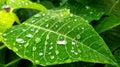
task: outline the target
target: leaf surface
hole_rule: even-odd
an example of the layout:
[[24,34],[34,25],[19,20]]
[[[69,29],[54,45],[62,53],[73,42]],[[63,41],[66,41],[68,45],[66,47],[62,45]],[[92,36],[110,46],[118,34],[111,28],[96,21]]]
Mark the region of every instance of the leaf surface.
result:
[[47,9],[42,5],[37,3],[34,3],[29,0],[21,0],[23,1],[19,0],[7,0],[7,4],[14,9],[23,8],[29,8],[38,10],[42,11]]
[[101,32],[101,36],[102,36],[104,40],[107,44],[111,50],[112,51],[113,51],[120,47],[120,30],[119,32],[120,28],[120,25],[114,28],[109,30],[102,33]]
[[78,16],[72,14],[66,9],[63,9],[59,10],[50,10],[42,12],[39,13],[23,23],[23,24],[10,28],[4,32],[3,37],[3,41],[9,49],[10,49],[17,53],[20,57],[31,60],[33,63],[38,64],[45,66],[58,64],[69,63],[79,61],[91,62],[100,63],[106,63],[116,65],[116,62],[113,57],[109,49],[101,38],[95,31],[88,23],[86,23],[84,19]]
[[115,4],[114,5],[114,6],[110,11],[108,15],[109,16],[104,17],[103,19],[98,22],[98,24],[97,24],[93,27],[97,30],[96,31],[100,33],[110,29],[119,25],[120,25],[120,17],[119,19],[120,15],[119,12],[120,14],[120,10],[119,6],[120,8],[120,4],[119,0],[117,0]]

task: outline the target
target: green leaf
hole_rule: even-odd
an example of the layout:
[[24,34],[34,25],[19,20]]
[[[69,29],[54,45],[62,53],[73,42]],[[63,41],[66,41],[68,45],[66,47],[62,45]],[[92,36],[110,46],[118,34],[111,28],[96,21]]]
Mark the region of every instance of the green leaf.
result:
[[4,5],[6,0],[0,0],[0,10],[1,10],[3,5]]
[[101,34],[101,35],[111,50],[112,51],[113,51],[120,47],[120,33],[119,29],[120,31],[120,26],[118,26],[114,28],[109,30],[102,33]]
[[0,33],[4,32],[5,30],[13,25],[14,21],[18,22],[19,23],[20,23],[19,20],[15,14],[11,12],[6,12],[5,10],[1,10],[3,11],[0,11]]
[[[119,0],[117,0],[114,6],[110,11],[108,15],[109,16],[104,17],[103,19],[98,22],[98,24],[94,25],[94,27],[96,30],[96,31],[100,33],[110,29],[117,26],[118,25],[120,25],[120,18],[119,20],[120,14],[119,15],[120,11],[120,4]],[[108,2],[108,4],[109,4],[109,3]],[[116,4],[117,4],[117,5],[116,6]]]
[[[73,1],[71,1],[65,6],[71,10],[71,12],[79,16],[84,18],[86,21],[86,22],[90,22],[89,23],[94,20],[99,20],[104,13],[103,11],[97,8],[94,8],[96,7],[89,5],[91,4],[85,5],[84,5],[80,3]],[[93,4],[95,5],[94,2]]]
[[117,65],[116,62],[109,49],[101,38],[95,31],[88,23],[86,23],[84,19],[78,16],[72,14],[66,9],[63,9],[59,10],[50,10],[42,12],[39,13],[23,23],[23,24],[10,28],[4,32],[3,37],[3,41],[7,47],[15,52],[21,57],[27,59],[31,61],[35,64],[37,64],[45,66],[59,64],[69,63],[79,61],[91,62],[98,63],[106,63],[114,65]]
[[32,1],[26,0],[21,0],[23,1],[19,0],[7,0],[7,4],[14,9],[24,8],[28,8],[44,11],[42,10],[46,10],[46,9],[43,5],[31,2]]

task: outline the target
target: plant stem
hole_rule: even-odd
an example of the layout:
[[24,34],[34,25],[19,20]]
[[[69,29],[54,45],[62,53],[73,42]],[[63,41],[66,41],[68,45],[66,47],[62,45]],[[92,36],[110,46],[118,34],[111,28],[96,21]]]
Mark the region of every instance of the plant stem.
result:
[[12,61],[5,65],[6,67],[11,65],[21,60],[21,58],[19,58],[17,59]]
[[1,50],[7,46],[3,45],[1,47],[0,45],[0,50]]

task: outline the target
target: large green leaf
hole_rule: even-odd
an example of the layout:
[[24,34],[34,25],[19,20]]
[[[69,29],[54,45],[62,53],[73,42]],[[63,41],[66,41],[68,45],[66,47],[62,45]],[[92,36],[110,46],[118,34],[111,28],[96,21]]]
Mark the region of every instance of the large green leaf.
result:
[[7,0],[7,4],[14,9],[23,8],[31,8],[32,9],[43,10],[41,11],[45,10],[47,9],[43,6],[43,5],[31,2],[32,1],[26,0],[21,0],[23,1],[19,0]]
[[[96,31],[100,33],[110,29],[118,25],[120,25],[120,17],[119,19],[120,15],[120,4],[119,0],[117,0],[115,4],[114,5],[114,6],[110,11],[108,15],[109,16],[104,17],[103,19],[99,21],[97,25],[96,25],[93,27],[97,30]],[[109,3],[108,2],[108,4],[109,4]],[[116,4],[117,4],[117,5],[116,6]]]
[[86,23],[84,19],[78,16],[72,14],[66,9],[62,9],[60,10],[50,10],[42,12],[39,13],[23,23],[23,24],[10,28],[4,32],[3,37],[3,41],[7,47],[17,53],[17,55],[18,55],[23,58],[28,59],[33,62],[33,63],[38,64],[45,66],[58,64],[69,63],[79,61],[91,62],[100,63],[106,63],[110,64],[117,65],[109,49],[101,38],[95,31],[88,23]]
[[105,32],[101,33],[101,37],[102,36],[104,40],[107,44],[111,50],[112,51],[113,51],[120,47],[120,33],[119,29],[120,31],[120,26],[118,26]]

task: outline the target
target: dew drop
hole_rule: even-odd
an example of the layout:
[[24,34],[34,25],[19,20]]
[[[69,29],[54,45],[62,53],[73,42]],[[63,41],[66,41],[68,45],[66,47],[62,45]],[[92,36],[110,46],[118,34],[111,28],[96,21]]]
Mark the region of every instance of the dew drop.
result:
[[27,43],[23,46],[26,47],[30,44],[28,43]]
[[5,33],[3,34],[4,38],[7,34]]
[[51,41],[50,45],[54,44],[52,43]]
[[80,39],[82,37],[79,35],[77,35],[77,39]]
[[75,45],[77,43],[73,42],[72,41],[72,45]]
[[59,53],[59,51],[57,50],[55,52],[57,56]]
[[29,29],[33,32],[34,30],[35,32],[35,28],[34,28]]
[[36,51],[36,47],[33,47],[33,51]]
[[70,28],[70,26],[67,27]]
[[31,34],[27,34],[26,37],[31,38],[34,36]]
[[37,20],[32,20],[31,23],[33,23]]
[[74,19],[75,23],[77,20],[78,19]]
[[17,38],[16,41],[18,43],[25,43],[25,41],[21,38]]
[[56,29],[58,26],[59,25],[55,25]]
[[52,52],[47,53],[50,55],[51,53]]
[[91,14],[93,14],[92,10],[90,13]]
[[44,53],[39,53],[39,56],[42,56],[43,54]]
[[46,24],[45,27],[49,27],[49,24]]
[[49,48],[50,50],[53,49],[53,46],[50,46]]
[[74,51],[75,50],[71,50],[72,54]]
[[78,55],[78,53],[76,52],[73,53],[76,55]]
[[24,32],[27,30],[23,29],[21,30]]
[[38,43],[42,40],[41,39],[37,37],[35,40],[36,43]]
[[64,45],[68,43],[64,40],[60,40],[56,42],[58,43],[56,44]]
[[54,56],[50,56],[51,59],[54,59],[56,57]]
[[42,15],[43,16],[45,16],[44,12]]
[[63,17],[63,14],[60,14],[61,17]]
[[80,28],[83,30],[84,28],[85,27]]
[[35,63],[38,64],[39,64],[39,60],[35,60]]
[[89,6],[85,6],[86,9],[90,9],[90,7]]
[[71,18],[73,15],[74,14],[70,14]]

